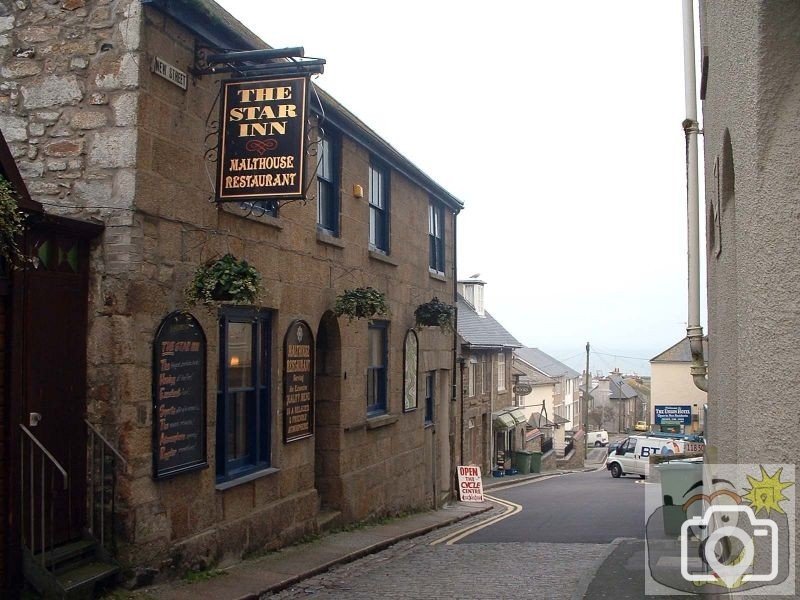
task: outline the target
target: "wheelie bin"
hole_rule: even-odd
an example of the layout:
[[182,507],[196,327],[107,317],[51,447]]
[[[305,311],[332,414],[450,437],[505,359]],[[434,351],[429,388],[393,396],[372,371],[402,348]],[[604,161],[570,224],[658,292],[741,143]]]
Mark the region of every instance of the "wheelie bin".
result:
[[532,453],[528,451],[515,451],[514,457],[515,465],[517,469],[519,474],[529,474],[531,471],[531,463]]
[[533,451],[535,452],[531,452],[531,458],[530,473],[541,473],[541,464],[542,452]]

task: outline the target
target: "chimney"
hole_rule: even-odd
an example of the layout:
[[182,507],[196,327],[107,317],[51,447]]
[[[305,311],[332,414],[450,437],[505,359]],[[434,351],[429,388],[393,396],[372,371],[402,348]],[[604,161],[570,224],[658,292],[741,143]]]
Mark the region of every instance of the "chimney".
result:
[[485,282],[478,279],[476,275],[468,279],[458,281],[458,289],[459,293],[465,300],[477,313],[481,317],[485,316],[484,301],[484,290]]

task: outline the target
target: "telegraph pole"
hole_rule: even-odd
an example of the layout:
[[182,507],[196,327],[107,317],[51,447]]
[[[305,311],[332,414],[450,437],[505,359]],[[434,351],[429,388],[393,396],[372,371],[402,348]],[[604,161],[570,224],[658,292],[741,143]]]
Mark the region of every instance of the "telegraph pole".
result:
[[582,397],[583,424],[584,434],[584,444],[583,442],[584,450],[584,460],[587,458],[588,450],[587,451],[588,431],[588,410],[589,404],[588,400],[589,396],[589,361],[590,345],[587,340],[586,347],[586,365],[584,379],[584,393]]

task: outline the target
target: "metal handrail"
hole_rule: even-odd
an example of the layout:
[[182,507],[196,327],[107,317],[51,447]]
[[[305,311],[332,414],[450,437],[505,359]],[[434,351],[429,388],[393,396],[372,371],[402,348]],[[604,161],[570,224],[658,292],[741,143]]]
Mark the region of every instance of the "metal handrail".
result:
[[574,446],[574,442],[575,441],[571,440],[565,445],[564,450],[564,455],[565,457],[573,450]]
[[[27,427],[20,423],[19,427],[24,434],[20,439],[20,532],[22,544],[29,549],[32,555],[36,555],[36,508],[35,504],[36,488],[36,459],[34,455],[34,445],[39,450],[41,457],[39,478],[39,537],[40,547],[39,558],[42,568],[47,569],[46,556],[48,536],[51,550],[55,546],[54,533],[54,526],[55,520],[53,494],[55,487],[55,472],[57,471],[62,475],[63,489],[69,493],[69,476],[64,468]],[[26,519],[26,461],[25,442],[27,437],[29,445],[28,479],[29,515]],[[51,468],[50,473],[50,494],[46,493],[45,479],[48,463],[45,459],[49,462]],[[49,499],[49,537],[48,534],[46,505]],[[28,536],[26,539],[26,520],[29,522]],[[51,563],[52,569],[56,567]]]
[[[88,451],[87,472],[89,486],[88,503],[89,517],[88,530],[99,541],[101,546],[114,554],[116,549],[116,486],[117,480],[116,463],[117,459],[127,471],[127,462],[121,454],[94,425],[85,419],[90,434]],[[111,451],[112,467],[110,471],[111,485],[109,496],[111,505],[110,510],[106,510],[106,482],[109,474],[106,470],[106,450]],[[108,518],[111,533],[110,548],[106,548],[106,522]],[[95,447],[95,439],[99,440],[99,460],[95,461],[98,453]]]
[[107,448],[111,450],[122,463],[127,467],[127,462],[118,450],[104,437],[100,431],[87,420],[85,419],[85,423],[93,433],[95,435],[104,443]]
[[64,483],[64,490],[68,489],[68,475],[66,471],[57,460],[41,443],[30,431],[29,429],[22,424],[19,424],[20,428],[41,451],[60,472],[62,474]]

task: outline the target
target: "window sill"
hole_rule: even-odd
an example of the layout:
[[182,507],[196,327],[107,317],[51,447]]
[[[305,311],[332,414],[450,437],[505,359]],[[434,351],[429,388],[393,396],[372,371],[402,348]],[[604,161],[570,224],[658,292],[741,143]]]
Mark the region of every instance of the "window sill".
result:
[[443,282],[446,282],[447,280],[444,274],[440,272],[433,270],[429,268],[429,274],[430,278]]
[[280,471],[280,469],[273,467],[269,467],[258,471],[249,473],[240,477],[215,484],[215,489],[218,491],[224,491],[245,483],[247,483],[263,477],[271,475]]
[[279,218],[266,214],[260,214],[260,209],[254,209],[254,213],[247,213],[238,208],[239,204],[238,202],[234,202],[230,203],[220,203],[220,209],[230,215],[249,220],[280,230],[284,228],[283,224]]
[[369,250],[369,256],[370,258],[396,267],[400,265],[398,262],[389,256],[381,252],[374,250]]
[[375,429],[394,424],[399,421],[399,416],[392,414],[383,415],[372,417],[368,417],[366,422],[366,426],[367,430]]
[[321,243],[339,248],[345,248],[345,242],[339,238],[327,232],[318,230],[317,229],[316,236],[317,241]]

